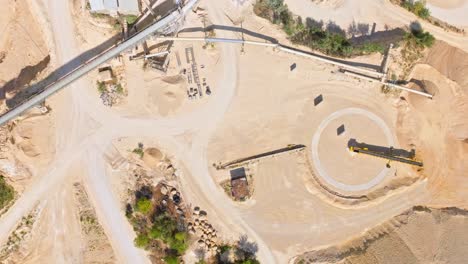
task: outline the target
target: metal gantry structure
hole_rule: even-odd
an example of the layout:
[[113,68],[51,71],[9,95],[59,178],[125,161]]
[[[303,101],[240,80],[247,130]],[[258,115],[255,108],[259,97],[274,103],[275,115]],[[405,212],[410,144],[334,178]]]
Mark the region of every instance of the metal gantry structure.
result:
[[92,59],[84,63],[79,67],[59,79],[53,83],[45,87],[42,91],[23,102],[0,117],[0,125],[2,125],[18,116],[27,110],[39,104],[52,95],[64,88],[84,75],[97,68],[102,64],[117,56],[125,50],[130,49],[143,42],[147,38],[153,35],[160,30],[165,30],[167,25],[180,20],[188,11],[192,9],[199,0],[190,0],[182,7],[173,11],[169,14],[116,46],[111,48]]
[[362,68],[351,65],[325,57],[298,50],[276,43],[272,43],[240,39],[218,38],[205,37],[201,38],[193,37],[173,37],[161,36],[172,33],[180,27],[187,12],[192,9],[199,0],[189,0],[182,8],[181,6],[163,18],[155,22],[146,28],[135,34],[116,46],[100,54],[51,84],[47,86],[40,92],[19,105],[0,116],[0,125],[2,125],[18,116],[22,113],[34,106],[39,104],[49,97],[89,72],[97,68],[102,64],[111,59],[117,56],[124,51],[132,48],[144,42],[147,38],[152,37],[160,40],[183,41],[188,41],[192,42],[201,41],[208,43],[225,43],[271,47],[280,51],[334,65],[343,69],[345,74],[358,78],[373,82],[380,83],[384,85],[430,98],[434,97],[431,94],[411,89],[388,81],[386,77],[386,70],[388,63],[388,58],[384,65],[383,72],[380,72]]

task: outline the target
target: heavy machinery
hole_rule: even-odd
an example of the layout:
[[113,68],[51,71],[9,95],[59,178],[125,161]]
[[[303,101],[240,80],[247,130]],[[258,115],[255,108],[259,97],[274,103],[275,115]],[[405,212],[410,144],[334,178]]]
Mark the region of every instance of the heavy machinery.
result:
[[423,167],[423,163],[415,159],[415,150],[407,151],[399,149],[395,149],[392,147],[389,148],[371,145],[363,143],[359,143],[354,140],[349,140],[348,147],[350,151],[357,153],[365,154],[376,157],[382,158],[388,160],[387,167],[390,167],[390,161],[395,161],[404,163],[420,167]]

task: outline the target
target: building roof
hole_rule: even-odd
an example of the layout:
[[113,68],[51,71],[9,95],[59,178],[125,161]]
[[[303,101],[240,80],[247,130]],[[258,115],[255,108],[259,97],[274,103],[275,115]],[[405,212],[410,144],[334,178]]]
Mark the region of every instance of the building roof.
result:
[[119,11],[120,13],[129,14],[138,14],[139,12],[139,8],[138,1],[136,0],[119,0],[118,3],[119,7]]
[[248,184],[246,178],[244,177],[245,178],[240,178],[235,180],[231,180],[231,188],[232,196],[233,196],[235,200],[242,200],[248,197],[249,193]]
[[237,168],[230,171],[231,179],[231,188],[232,196],[233,196],[235,200],[242,200],[248,197],[249,193],[248,184],[246,176],[245,167],[240,167],[242,168]]
[[91,9],[92,12],[103,13],[114,13],[118,12],[124,14],[135,14],[135,15],[139,14],[139,7],[138,0],[89,0],[90,5]]
[[238,168],[231,170],[230,171],[231,180],[235,180],[241,178],[246,178],[246,174],[245,169],[244,167],[239,167],[241,168]]
[[106,69],[98,72],[99,77],[99,81],[104,82],[108,82],[113,80],[112,77],[112,73],[110,69]]

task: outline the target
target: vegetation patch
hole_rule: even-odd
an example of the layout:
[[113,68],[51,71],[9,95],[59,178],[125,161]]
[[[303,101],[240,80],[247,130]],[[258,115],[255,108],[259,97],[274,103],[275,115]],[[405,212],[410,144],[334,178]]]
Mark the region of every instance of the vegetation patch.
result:
[[[259,16],[266,19],[275,24],[280,25],[289,38],[293,43],[307,46],[314,50],[317,50],[331,56],[342,57],[348,57],[368,54],[378,52],[383,53],[385,49],[385,45],[377,40],[366,40],[358,44],[347,38],[344,30],[332,22],[325,25],[321,22],[315,21],[309,18],[304,23],[301,17],[295,17],[289,10],[282,0],[257,0],[254,6],[254,12]],[[394,42],[402,40],[397,38]]]
[[107,92],[108,92],[106,85],[104,82],[99,82],[98,80],[97,85],[97,89],[99,93],[99,94],[103,94]]
[[257,264],[261,263],[256,259],[256,252],[258,251],[258,247],[256,243],[248,241],[246,236],[241,236],[237,242],[233,244],[226,244],[220,245],[219,249],[213,260],[208,263],[215,263],[238,264],[236,263],[243,264]]
[[422,48],[429,47],[430,47],[434,44],[435,40],[434,36],[432,35],[428,32],[423,30],[422,26],[417,22],[414,22],[410,24],[411,32],[406,34],[406,38],[407,42],[412,42],[416,45]]
[[410,26],[411,32],[406,33],[404,42],[401,51],[402,59],[402,69],[403,75],[399,78],[405,79],[418,60],[423,57],[425,48],[431,47],[434,43],[435,39],[430,33],[423,30],[421,26],[418,22],[413,22]]
[[178,193],[174,193],[169,196],[167,192],[167,187],[160,184],[153,188],[149,186],[143,186],[136,191],[134,202],[127,204],[126,214],[138,236],[134,240],[135,245],[150,252],[152,258],[158,263],[162,259],[167,263],[180,263],[181,257],[188,248],[190,237],[186,227],[185,218],[185,213],[181,204],[181,199]]
[[127,24],[129,25],[133,25],[136,21],[138,18],[137,16],[133,15],[128,15],[124,16],[124,18]]
[[419,17],[427,21],[436,26],[459,33],[463,33],[464,35],[464,30],[449,24],[435,17],[431,16],[430,10],[426,6],[426,0],[390,0],[391,2],[404,8],[413,13]]
[[428,19],[430,16],[430,12],[428,8],[426,8],[426,2],[425,0],[413,1],[404,0],[400,2],[400,5],[411,12],[424,19]]
[[144,154],[144,147],[142,143],[139,143],[137,148],[133,149],[132,152],[132,153],[136,154],[140,156],[140,158],[143,158]]
[[6,182],[4,177],[2,176],[0,176],[0,210],[3,209],[9,205],[13,200],[15,196],[15,192],[13,187]]

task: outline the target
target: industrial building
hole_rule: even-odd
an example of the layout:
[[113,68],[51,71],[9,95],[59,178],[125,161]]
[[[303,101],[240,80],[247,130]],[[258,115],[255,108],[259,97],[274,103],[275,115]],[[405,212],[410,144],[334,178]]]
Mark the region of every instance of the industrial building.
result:
[[102,13],[112,15],[117,15],[117,13],[128,15],[137,15],[140,13],[139,0],[89,0],[91,12],[98,13]]

